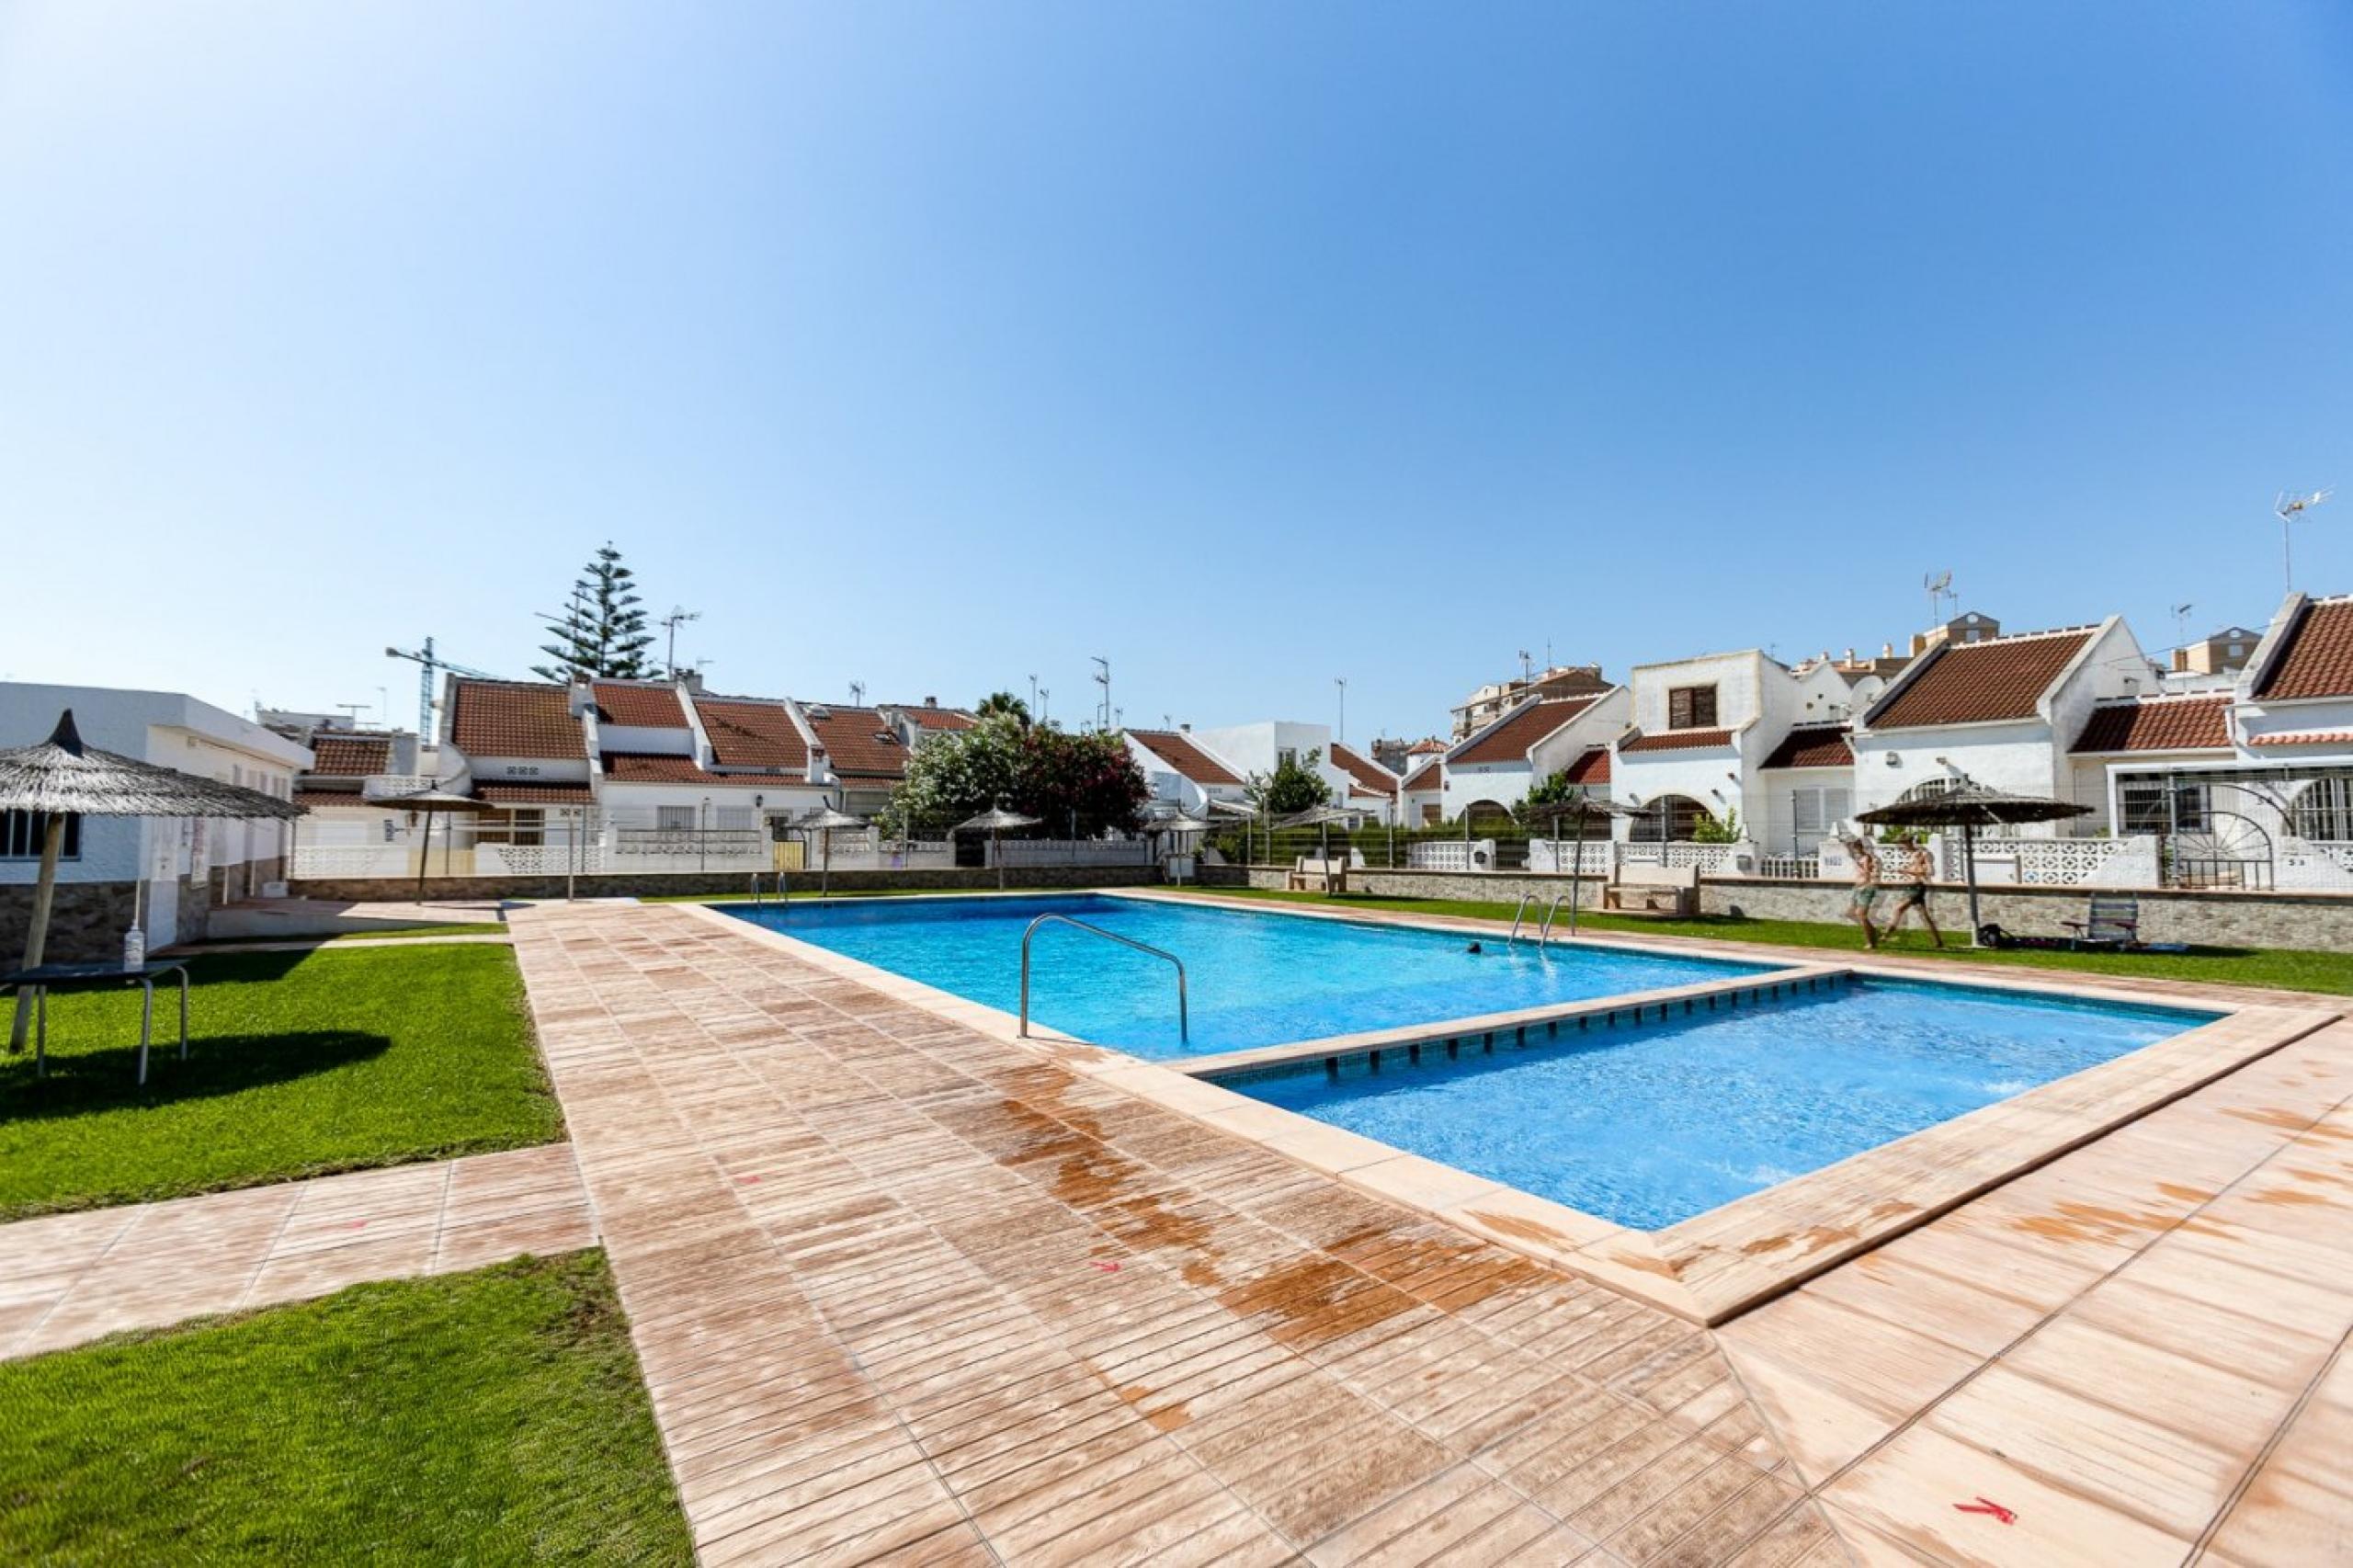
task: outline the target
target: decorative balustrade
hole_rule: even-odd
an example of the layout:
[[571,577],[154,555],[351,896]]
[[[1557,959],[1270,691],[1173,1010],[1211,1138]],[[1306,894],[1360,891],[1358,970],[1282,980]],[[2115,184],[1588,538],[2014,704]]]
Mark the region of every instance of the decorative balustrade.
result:
[[1103,866],[1140,866],[1152,864],[1152,846],[1149,840],[999,839],[993,851],[1007,868],[1061,865]]
[[1528,868],[1532,872],[1552,874],[1574,873],[1589,876],[1607,877],[1613,870],[1615,845],[1608,839],[1587,841],[1532,839],[1528,844]]
[[1445,871],[1490,871],[1496,868],[1496,845],[1494,839],[1469,841],[1449,840],[1415,841],[1408,846],[1407,865],[1409,869]]
[[[2098,838],[2035,837],[1979,835],[1974,837],[1973,852],[1980,881],[2012,881],[2022,884],[2126,887],[2156,887],[2161,880],[2158,840],[2153,835]],[[1944,881],[1964,880],[1964,840],[1958,831],[1936,835],[1931,850]]]
[[410,877],[415,873],[413,852],[404,845],[296,845],[292,850],[290,875],[297,879],[358,879]]

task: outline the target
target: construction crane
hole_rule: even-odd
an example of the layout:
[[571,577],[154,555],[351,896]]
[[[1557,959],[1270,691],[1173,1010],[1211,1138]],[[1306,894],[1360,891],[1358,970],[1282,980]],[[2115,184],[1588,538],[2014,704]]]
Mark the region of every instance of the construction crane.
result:
[[410,651],[389,645],[385,650],[385,656],[411,661],[420,665],[420,700],[417,733],[421,744],[430,744],[434,733],[432,715],[437,671],[487,679],[502,678],[483,671],[441,659],[436,654],[434,639],[428,636],[419,650]]

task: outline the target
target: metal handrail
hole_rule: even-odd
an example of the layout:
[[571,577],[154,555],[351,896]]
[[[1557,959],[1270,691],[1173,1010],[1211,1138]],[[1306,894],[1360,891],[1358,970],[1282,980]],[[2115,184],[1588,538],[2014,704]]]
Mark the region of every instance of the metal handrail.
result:
[[1515,908],[1515,914],[1507,939],[1507,946],[1516,944],[1519,935],[1525,909],[1535,894],[1531,892],[1522,893]]
[[763,903],[762,880],[764,875],[769,878],[774,896],[780,902],[789,902],[789,885],[786,872],[780,869],[768,873],[754,872],[750,874],[751,899],[756,907]]
[[1180,1040],[1189,1041],[1189,1033],[1186,972],[1182,961],[1172,953],[1065,915],[1048,913],[1035,917],[1026,928],[1021,946],[1018,1036],[1029,1038],[1031,956],[1031,941],[1040,926],[1050,922],[1061,922],[1171,962],[1176,969],[1180,1019]]
[[1545,915],[1540,930],[1540,948],[1545,947],[1549,941],[1549,934],[1561,905],[1571,896],[1566,893],[1554,894],[1547,905]]

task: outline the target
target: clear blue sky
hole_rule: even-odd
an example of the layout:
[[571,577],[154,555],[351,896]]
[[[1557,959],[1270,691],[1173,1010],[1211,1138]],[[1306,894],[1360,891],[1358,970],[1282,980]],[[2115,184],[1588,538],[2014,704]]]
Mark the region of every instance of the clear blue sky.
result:
[[1327,716],[1345,674],[1350,734],[1424,731],[1523,647],[1608,666],[1721,647],[1877,644],[1925,620],[1924,570],[1952,567],[1963,603],[2021,629],[2126,612],[2154,647],[2185,599],[2200,625],[2264,619],[2280,595],[2276,489],[2345,483],[2298,542],[2302,585],[2353,590],[2353,11],[2340,6],[1073,6],[106,5],[0,5],[0,505],[7,582],[0,675],[188,689],[230,706],[412,699],[414,671],[380,653],[433,633],[460,660],[518,675],[580,560],[609,535],[641,571],[651,600],[703,610],[680,646],[727,689],[961,700],[1040,675],[1062,718],[1090,702],[1087,655],[1108,653],[1129,722]]

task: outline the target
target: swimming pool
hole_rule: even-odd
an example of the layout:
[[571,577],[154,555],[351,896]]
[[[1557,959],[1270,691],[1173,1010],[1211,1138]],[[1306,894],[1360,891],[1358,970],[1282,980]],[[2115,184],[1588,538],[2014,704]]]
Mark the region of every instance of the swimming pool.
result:
[[1017,1010],[1021,935],[1040,914],[1063,914],[1171,952],[1187,965],[1192,1038],[1179,1039],[1173,971],[1165,961],[1054,922],[1040,928],[1033,943],[1032,1019],[1056,1031],[1158,1061],[1534,1007],[1763,972],[1762,966],[1592,947],[1538,949],[1483,937],[1477,954],[1462,934],[1209,906],[1087,894],[1030,898],[896,898],[726,906],[726,913],[1007,1013]]
[[1821,994],[1801,994],[1745,1010],[1615,1028],[1596,1026],[1517,1049],[1462,1041],[1456,1055],[1437,1048],[1381,1051],[1377,1069],[1362,1055],[1235,1074],[1217,1080],[1237,1092],[1626,1226],[1654,1230],[2174,1035],[2221,1016],[2205,1010],[2109,1004],[1931,983],[1854,979]]

